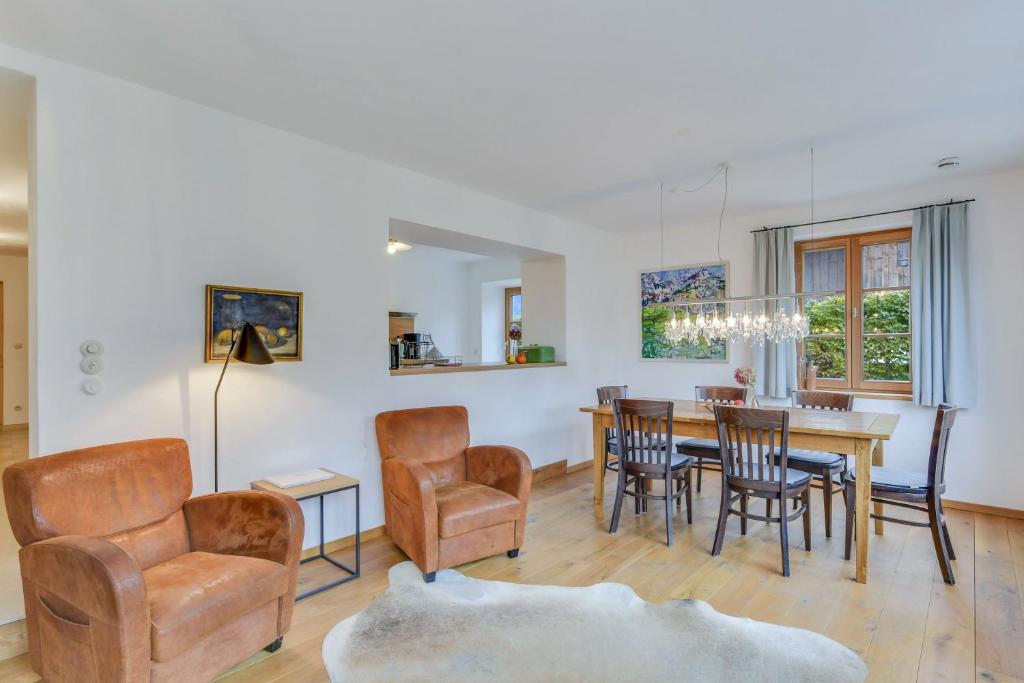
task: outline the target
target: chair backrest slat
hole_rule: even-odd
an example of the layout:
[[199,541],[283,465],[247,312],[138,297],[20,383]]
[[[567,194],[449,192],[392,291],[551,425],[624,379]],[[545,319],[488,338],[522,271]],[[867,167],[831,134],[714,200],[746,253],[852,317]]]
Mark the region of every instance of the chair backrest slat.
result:
[[723,476],[729,479],[768,484],[771,489],[782,487],[787,475],[789,415],[787,411],[761,409],[715,404],[715,413],[718,429],[720,453],[723,464]]
[[731,405],[745,400],[746,394],[746,389],[741,387],[723,386],[695,386],[695,399],[700,402]]
[[619,398],[613,398],[612,402],[620,444],[619,462],[627,469],[654,469],[662,467],[670,468],[671,460],[671,450],[666,446],[671,445],[673,404],[671,401],[661,401]]
[[854,399],[852,394],[837,392],[819,391],[799,390],[793,392],[792,398],[794,407],[840,411],[852,411]]

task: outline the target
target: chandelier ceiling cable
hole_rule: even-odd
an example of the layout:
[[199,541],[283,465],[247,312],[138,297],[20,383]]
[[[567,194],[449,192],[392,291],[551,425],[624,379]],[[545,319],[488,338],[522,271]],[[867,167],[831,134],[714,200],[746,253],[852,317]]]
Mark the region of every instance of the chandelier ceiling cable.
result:
[[[665,328],[667,339],[676,344],[683,342],[712,344],[728,341],[762,345],[767,342],[782,343],[801,340],[809,334],[809,322],[801,312],[800,300],[813,294],[792,293],[711,299],[691,299],[682,291],[669,291],[662,303],[672,310]],[[721,262],[721,241],[723,221],[728,199],[729,164],[723,163],[718,172],[702,185],[693,191],[702,189],[724,171],[723,198],[718,220],[717,253]],[[661,183],[659,196],[662,272],[664,272],[664,214],[663,201],[664,183]],[[812,147],[810,153],[810,202],[812,237],[813,241],[814,205],[814,152]],[[813,296],[828,296],[831,292],[814,292]]]

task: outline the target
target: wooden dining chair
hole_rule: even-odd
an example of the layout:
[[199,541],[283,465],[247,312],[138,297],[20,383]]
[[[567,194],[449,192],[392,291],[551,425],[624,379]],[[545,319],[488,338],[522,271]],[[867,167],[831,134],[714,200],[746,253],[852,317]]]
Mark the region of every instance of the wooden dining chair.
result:
[[[894,523],[920,527],[930,527],[936,555],[945,583],[953,585],[956,581],[949,561],[956,559],[945,518],[941,498],[945,490],[945,470],[949,434],[953,426],[958,408],[949,404],[939,404],[936,414],[926,473],[908,472],[885,467],[871,467],[871,501],[926,512],[930,521],[922,522],[872,514],[872,518]],[[845,559],[850,560],[855,517],[856,473],[852,471],[847,475],[847,488],[845,550]]]
[[[615,398],[613,402],[619,449],[619,465],[614,508],[609,532],[615,534],[618,528],[624,495],[634,496],[638,500],[665,500],[667,544],[673,546],[673,501],[679,506],[681,497],[685,497],[687,523],[692,524],[691,471],[692,459],[672,452],[666,445],[672,442],[673,402],[664,401]],[[645,481],[660,479],[664,482],[664,495],[656,495],[647,490]],[[629,491],[629,475],[633,476],[633,491]]]
[[[714,406],[718,431],[723,478],[719,517],[712,555],[721,554],[728,517],[734,515],[740,517],[741,534],[746,534],[747,520],[779,521],[783,576],[790,576],[788,540],[788,523],[802,516],[805,550],[811,551],[810,485],[811,474],[788,468],[789,413],[785,411],[718,405]],[[772,517],[769,511],[763,516],[748,512],[748,497],[753,497],[779,501],[779,517]],[[788,514],[786,503],[790,499],[800,499],[797,509]],[[739,511],[732,506],[738,500]]]
[[[618,471],[618,461],[609,462],[609,454],[618,456],[618,442],[615,428],[605,428],[604,433],[605,444],[604,451],[603,465],[606,470],[613,471]],[[599,405],[610,405],[615,398],[628,398],[628,385],[612,385],[597,388],[597,397]]]
[[[697,492],[701,492],[702,484],[702,472],[704,468],[704,461],[709,461],[716,464],[708,469],[715,471],[720,471],[720,462],[719,444],[717,439],[687,438],[676,444],[676,449],[679,454],[691,457],[695,462],[697,470]],[[733,405],[744,401],[746,397],[746,389],[741,387],[721,386],[696,386],[695,391],[695,398],[698,403]]]
[[[847,469],[847,459],[845,455],[827,452],[803,449],[790,449],[788,453],[788,468],[808,473],[820,480],[823,498],[826,537],[832,537],[832,496],[845,491],[844,482]],[[853,407],[854,395],[838,392],[816,391],[801,391],[793,392],[792,400],[794,407],[832,411],[850,411]],[[767,504],[768,516],[772,515],[770,500]],[[826,480],[829,484],[827,491],[825,485]],[[834,480],[838,475],[838,483]]]

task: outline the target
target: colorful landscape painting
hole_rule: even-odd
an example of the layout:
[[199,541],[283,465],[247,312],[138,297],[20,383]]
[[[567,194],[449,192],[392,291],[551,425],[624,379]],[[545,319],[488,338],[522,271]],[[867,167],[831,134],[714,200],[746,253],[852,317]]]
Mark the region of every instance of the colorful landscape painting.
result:
[[282,291],[211,285],[206,286],[206,361],[223,361],[230,349],[233,329],[239,322],[245,321],[254,325],[275,361],[302,360],[302,293]]
[[[663,359],[689,361],[728,362],[728,344],[724,341],[709,344],[702,339],[694,343],[684,341],[672,342],[665,333],[666,325],[670,319],[673,305],[678,306],[703,300],[727,297],[728,268],[726,262],[702,265],[679,267],[641,273],[641,338],[643,359]],[[720,311],[724,313],[725,306],[721,304]]]

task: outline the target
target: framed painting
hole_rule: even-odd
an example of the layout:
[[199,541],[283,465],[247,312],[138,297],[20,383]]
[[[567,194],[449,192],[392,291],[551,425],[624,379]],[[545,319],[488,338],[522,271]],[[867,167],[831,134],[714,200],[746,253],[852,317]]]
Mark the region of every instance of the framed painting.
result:
[[[640,275],[641,315],[641,357],[645,360],[666,360],[700,362],[728,362],[728,344],[725,340],[709,343],[702,338],[695,342],[673,341],[666,335],[666,325],[670,320],[673,308],[728,296],[728,262],[717,262],[687,266],[673,266],[662,270],[642,271]],[[719,309],[720,315],[725,313],[725,304],[720,304]],[[686,309],[677,309],[680,315]]]
[[231,348],[232,331],[239,322],[246,321],[254,326],[275,361],[298,361],[302,359],[302,316],[303,296],[302,292],[295,292],[216,285],[206,285],[205,357],[207,362],[223,361]]

